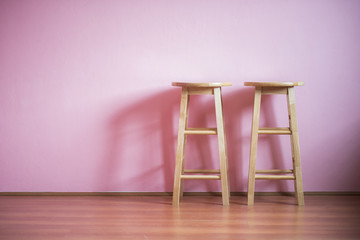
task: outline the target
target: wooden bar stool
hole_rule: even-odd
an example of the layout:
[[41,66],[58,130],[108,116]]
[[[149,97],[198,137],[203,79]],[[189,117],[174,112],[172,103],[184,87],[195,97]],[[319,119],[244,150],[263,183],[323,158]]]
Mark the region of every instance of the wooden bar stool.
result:
[[[172,86],[182,87],[182,93],[181,97],[179,121],[178,138],[176,157],[176,162],[174,179],[173,200],[173,205],[178,207],[180,198],[183,196],[183,181],[189,179],[221,180],[222,194],[222,199],[223,205],[229,205],[229,199],[230,193],[228,179],[228,172],[226,144],[223,115],[222,97],[221,92],[221,87],[226,86],[230,86],[233,84],[228,82],[222,83],[193,83],[173,82]],[[186,136],[192,134],[218,135],[218,140],[220,163],[220,169],[201,169],[197,170],[193,169],[185,169],[185,154]],[[189,128],[188,123],[189,105],[190,95],[214,95],[215,101],[216,122],[217,126],[216,128]]]
[[[255,180],[262,179],[271,179],[294,180],[295,184],[295,192],[298,205],[304,205],[304,196],[303,191],[301,167],[299,143],[295,102],[294,86],[303,86],[304,82],[245,82],[244,86],[251,86],[255,87],[254,105],[253,114],[251,138],[250,163],[249,164],[248,193],[248,205],[254,205]],[[256,170],[256,159],[258,139],[258,134],[267,134],[290,135],[292,155],[293,169],[287,170],[278,169],[270,170]],[[287,100],[289,119],[289,127],[271,128],[259,128],[260,105],[261,101],[261,96],[266,94],[283,94],[287,95]]]

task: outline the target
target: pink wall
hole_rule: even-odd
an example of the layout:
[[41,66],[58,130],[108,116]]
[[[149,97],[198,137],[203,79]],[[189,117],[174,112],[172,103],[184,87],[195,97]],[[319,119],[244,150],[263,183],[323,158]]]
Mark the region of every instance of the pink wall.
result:
[[[305,191],[360,191],[358,170],[360,166],[360,114],[357,109],[360,101],[360,1],[353,0],[257,1],[216,1],[198,0],[170,1],[166,0],[102,1],[91,0],[63,1],[32,0],[22,1],[1,0],[0,8],[0,191],[172,191],[180,90],[171,86],[171,81],[233,81],[233,87],[223,88],[230,171],[231,191],[246,191],[253,90],[242,86],[244,81],[306,81],[306,86],[296,88],[296,94]],[[258,167],[286,167],[290,156],[288,138],[284,136],[260,138]],[[216,138],[194,136],[189,139],[188,167],[217,167]],[[274,96],[264,98],[261,124],[266,125],[275,124],[286,125],[285,98]],[[204,96],[193,98],[190,120],[192,125],[214,125],[212,97]],[[220,184],[213,181],[186,181],[185,191],[219,191]],[[291,182],[263,182],[257,182],[256,191],[293,191]]]

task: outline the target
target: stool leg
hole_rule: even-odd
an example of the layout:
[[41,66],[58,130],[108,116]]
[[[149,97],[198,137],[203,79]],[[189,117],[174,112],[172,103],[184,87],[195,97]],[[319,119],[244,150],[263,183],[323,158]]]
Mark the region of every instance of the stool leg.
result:
[[221,93],[221,89],[220,87],[218,88],[214,88],[215,106],[216,116],[217,130],[219,150],[220,166],[220,170],[222,190],[222,197],[223,205],[229,205],[229,198],[230,196],[228,176],[227,156],[226,149],[226,143],[224,127],[223,111]]
[[[229,199],[230,197],[230,183],[229,183],[230,181],[228,175],[228,158],[226,161],[226,170],[228,182],[228,188],[227,188]],[[225,133],[225,121],[223,125],[224,127],[224,142],[225,150],[225,154],[226,158],[228,156],[227,151],[227,145]],[[222,118],[223,120],[224,118],[224,114],[222,110]],[[223,110],[223,101],[222,103],[222,108]]]
[[179,202],[182,189],[182,184],[181,175],[183,172],[184,165],[185,145],[185,133],[184,135],[186,125],[187,117],[188,102],[189,98],[189,93],[187,88],[182,88],[182,91],[180,107],[179,121],[178,138],[176,157],[176,163],[174,177],[173,201],[173,206],[179,206]]
[[295,102],[295,98],[294,87],[289,87],[287,97],[288,101],[289,121],[290,128],[292,133],[290,137],[291,137],[291,145],[293,161],[293,165],[295,177],[295,192],[298,205],[303,206],[304,204],[304,198],[302,180],[302,175],[300,155],[299,137],[298,135],[297,120]]
[[[181,175],[184,175],[185,165],[185,155],[186,151],[187,135],[184,134],[183,152],[182,162],[182,166]],[[187,96],[186,103],[187,101],[185,112],[185,126],[184,130],[187,129],[188,125],[189,108],[190,100],[190,96],[188,93]],[[181,179],[180,182],[180,199],[184,197],[183,196],[184,179]]]
[[254,102],[253,116],[252,123],[251,141],[250,156],[249,169],[248,184],[248,205],[253,205],[254,203],[255,184],[256,164],[257,147],[258,141],[258,137],[259,119],[260,115],[261,93],[261,87],[255,87]]

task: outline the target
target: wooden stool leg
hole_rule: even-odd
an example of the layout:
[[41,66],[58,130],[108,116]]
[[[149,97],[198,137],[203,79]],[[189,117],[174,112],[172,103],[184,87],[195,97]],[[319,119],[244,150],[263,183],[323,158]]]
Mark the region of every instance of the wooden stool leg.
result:
[[[230,183],[229,183],[230,181],[228,175],[228,162],[227,155],[228,157],[227,150],[227,145],[225,133],[225,123],[224,121],[223,128],[224,126],[223,132],[224,130],[224,141],[225,151],[225,155],[227,160],[226,161],[226,170],[228,182],[228,188],[227,188],[229,199],[230,197]],[[222,110],[222,117],[223,121],[225,119],[224,117],[224,113]],[[223,110],[223,100],[221,105]]]
[[174,177],[173,201],[173,206],[179,206],[179,202],[182,190],[182,183],[181,174],[183,174],[184,170],[184,166],[185,144],[185,130],[187,118],[188,103],[189,97],[189,93],[187,88],[182,88],[182,91],[180,107],[179,124],[178,135],[178,139],[176,157],[176,163]]
[[[181,175],[184,175],[185,165],[185,157],[186,149],[187,139],[187,135],[184,134],[183,152],[182,165]],[[189,109],[190,100],[190,96],[188,93],[186,101],[187,102],[185,112],[185,125],[184,130],[187,129],[188,125]],[[181,179],[180,184],[180,199],[183,198],[183,193],[184,179]]]
[[303,206],[304,204],[304,198],[302,180],[302,175],[300,155],[299,138],[298,134],[297,121],[295,102],[295,98],[294,87],[289,87],[288,90],[287,98],[289,115],[289,123],[292,134],[291,135],[291,145],[293,161],[293,165],[295,178],[295,192],[298,205]]
[[217,127],[218,143],[219,147],[220,169],[221,180],[222,190],[222,197],[223,205],[229,205],[229,197],[230,193],[229,189],[228,172],[227,160],[226,149],[226,144],[224,126],[223,112],[222,103],[221,92],[221,88],[214,88],[215,105],[216,117]]
[[261,87],[255,87],[254,104],[253,114],[252,127],[251,138],[250,159],[249,166],[248,187],[248,205],[253,205],[254,203],[255,184],[256,164],[257,147],[258,141],[258,137],[259,119],[260,115],[261,93]]

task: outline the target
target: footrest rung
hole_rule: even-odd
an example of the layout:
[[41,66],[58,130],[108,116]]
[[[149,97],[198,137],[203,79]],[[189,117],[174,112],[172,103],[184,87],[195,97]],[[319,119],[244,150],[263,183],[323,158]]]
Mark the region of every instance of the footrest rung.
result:
[[202,179],[205,180],[219,180],[222,178],[218,175],[180,175],[181,179],[187,179],[202,180]]
[[259,179],[276,180],[295,180],[295,176],[291,175],[273,175],[261,174],[257,174],[256,176],[255,174],[255,179]]
[[186,169],[185,168],[184,173],[211,173],[216,174],[216,173],[220,174],[220,170],[218,169]]
[[286,170],[276,169],[272,169],[268,170],[256,170],[256,173],[269,174],[279,174],[294,173],[294,170],[290,169]]
[[286,127],[280,127],[278,128],[259,128],[258,130],[258,134],[273,134],[286,135],[290,135],[291,133],[291,132],[290,128]]
[[184,133],[187,134],[193,134],[202,135],[200,134],[209,135],[216,135],[217,133],[217,128],[187,128]]

